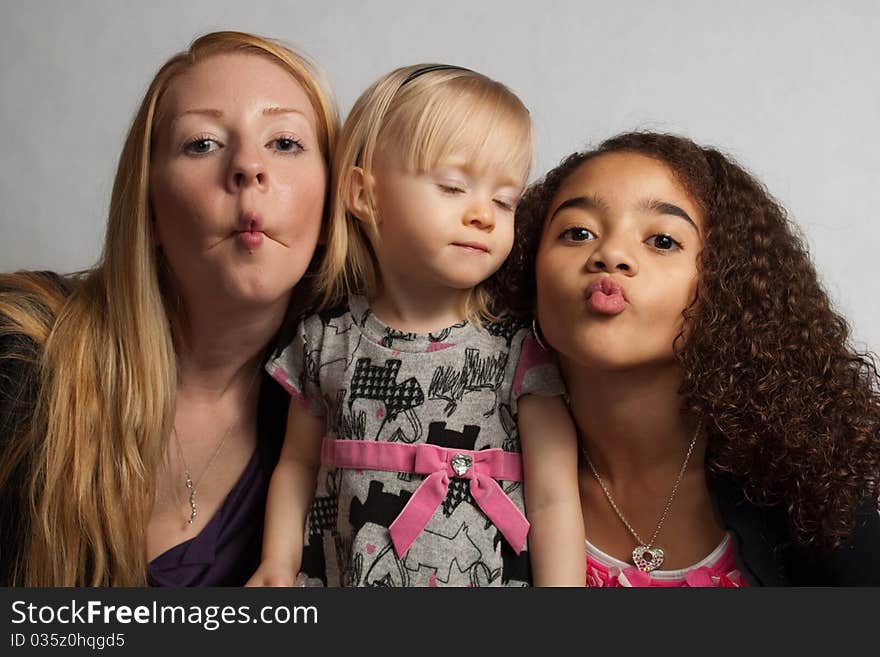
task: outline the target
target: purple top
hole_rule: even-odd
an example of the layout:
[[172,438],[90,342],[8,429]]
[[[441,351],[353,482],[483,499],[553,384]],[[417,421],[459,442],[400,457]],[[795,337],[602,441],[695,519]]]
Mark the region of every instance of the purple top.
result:
[[259,453],[256,449],[242,474],[218,510],[198,535],[165,551],[150,562],[148,571],[149,583],[154,586],[166,586],[170,587],[243,585],[259,565],[266,493],[271,472],[261,468]]
[[256,570],[260,562],[266,500],[271,476],[278,457],[283,436],[289,398],[280,386],[266,377],[261,388],[258,415],[258,444],[240,477],[216,512],[198,535],[165,551],[150,562],[148,569],[148,583],[153,586],[180,587],[213,586],[243,586]]

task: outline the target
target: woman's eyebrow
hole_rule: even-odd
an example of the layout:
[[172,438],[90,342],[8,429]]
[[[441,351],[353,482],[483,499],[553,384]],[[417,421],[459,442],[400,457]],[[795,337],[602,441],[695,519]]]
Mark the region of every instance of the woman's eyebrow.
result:
[[646,199],[639,203],[639,209],[649,211],[658,214],[676,216],[685,220],[700,234],[699,228],[686,211],[677,205],[657,199]]
[[267,107],[262,111],[263,115],[295,114],[298,114],[305,117],[305,113],[298,109],[286,107]]
[[[222,110],[211,108],[196,108],[186,110],[175,116],[172,120],[172,126],[181,118],[188,115],[203,115],[215,118],[221,118],[225,115]],[[298,109],[287,107],[270,106],[263,109],[261,113],[265,116],[292,114],[296,114],[305,118],[305,113]]]
[[593,195],[587,196],[579,196],[570,198],[562,202],[556,209],[550,219],[550,223],[562,211],[569,208],[575,208],[602,213],[608,211],[608,205],[604,200],[597,196]]
[[181,118],[188,115],[204,115],[216,118],[220,118],[223,116],[223,112],[219,109],[207,108],[195,108],[183,111],[174,116],[172,120],[172,126]]

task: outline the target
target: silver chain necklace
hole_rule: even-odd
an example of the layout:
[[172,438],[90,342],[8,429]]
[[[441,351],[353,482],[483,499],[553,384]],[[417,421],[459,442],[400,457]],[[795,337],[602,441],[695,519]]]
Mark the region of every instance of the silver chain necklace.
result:
[[193,481],[190,470],[185,460],[179,435],[175,426],[172,427],[177,444],[180,459],[184,469],[185,485],[188,491],[190,511],[190,515],[187,521],[187,525],[192,525],[198,515],[198,511],[195,498],[197,493],[198,487],[205,475],[208,471],[222,448],[235,423],[234,421],[227,429],[218,443],[197,481]]
[[[192,526],[198,514],[198,509],[196,503],[196,496],[199,485],[215,460],[233,429],[241,418],[235,418],[228,426],[218,443],[198,479],[194,482],[184,456],[182,445],[176,425],[172,424],[172,430],[176,441],[180,459],[184,470],[185,486],[188,492],[188,501],[190,509],[190,514],[186,524]],[[245,404],[248,400],[252,389],[260,370],[259,364],[245,391]]]
[[682,480],[702,426],[699,422],[697,428],[691,441],[683,462],[663,511],[649,542],[645,543],[625,517],[615,502],[608,488],[590,459],[585,446],[582,446],[582,452],[593,475],[599,484],[606,498],[614,511],[638,544],[632,551],[632,559],[637,568],[646,573],[655,570],[663,563],[665,556],[664,549],[654,544],[657,538],[670,509]]

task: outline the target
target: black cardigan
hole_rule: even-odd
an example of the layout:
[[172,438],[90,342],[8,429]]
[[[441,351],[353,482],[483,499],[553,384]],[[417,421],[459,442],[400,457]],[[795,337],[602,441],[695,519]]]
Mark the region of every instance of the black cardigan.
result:
[[856,524],[848,543],[829,553],[811,552],[799,547],[791,541],[783,508],[774,507],[757,507],[747,501],[741,486],[732,481],[710,476],[709,484],[722,525],[731,532],[735,542],[738,567],[750,586],[880,586],[880,515],[874,502],[866,499],[857,512]]

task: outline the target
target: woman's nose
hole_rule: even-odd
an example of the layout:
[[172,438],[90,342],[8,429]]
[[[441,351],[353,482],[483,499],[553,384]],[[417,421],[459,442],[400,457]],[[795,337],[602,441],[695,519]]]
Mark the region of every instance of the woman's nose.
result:
[[231,191],[237,191],[253,185],[264,186],[267,181],[267,173],[265,163],[258,148],[240,147],[233,154],[228,175],[228,184]]

